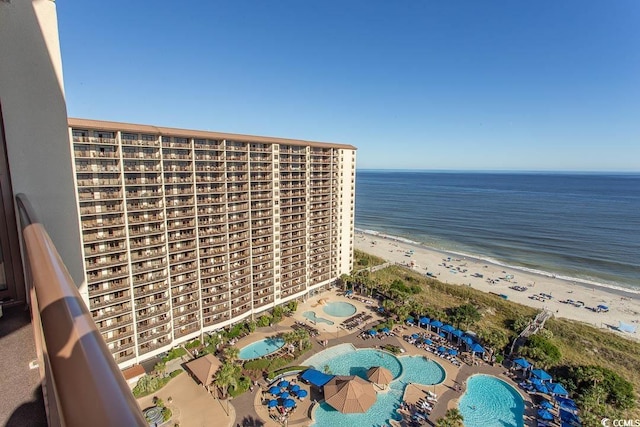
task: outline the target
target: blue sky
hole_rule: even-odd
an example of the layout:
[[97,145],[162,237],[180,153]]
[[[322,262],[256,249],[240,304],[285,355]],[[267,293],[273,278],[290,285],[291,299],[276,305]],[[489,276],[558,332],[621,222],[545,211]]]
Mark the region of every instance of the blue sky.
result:
[[297,0],[148,2],[57,1],[59,28],[69,116],[146,124],[346,143],[358,146],[358,168],[414,169],[640,171],[640,0],[432,1],[301,1]]

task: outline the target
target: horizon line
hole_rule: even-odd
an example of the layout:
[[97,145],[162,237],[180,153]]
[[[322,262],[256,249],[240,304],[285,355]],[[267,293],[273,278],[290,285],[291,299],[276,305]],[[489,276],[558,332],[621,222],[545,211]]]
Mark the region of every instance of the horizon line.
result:
[[356,172],[361,171],[396,172],[419,172],[442,173],[499,173],[544,174],[606,174],[635,175],[640,175],[640,170],[574,170],[518,169],[430,169],[408,168],[356,168]]

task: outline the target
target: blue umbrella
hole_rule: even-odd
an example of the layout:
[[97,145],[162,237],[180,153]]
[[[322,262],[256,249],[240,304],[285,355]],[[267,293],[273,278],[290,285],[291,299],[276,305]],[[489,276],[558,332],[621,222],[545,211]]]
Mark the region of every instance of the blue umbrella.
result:
[[434,345],[433,344],[432,340],[431,340],[427,338],[426,340],[425,338],[424,342],[423,340],[424,344],[430,345]]
[[450,355],[454,355],[454,356],[458,354],[458,351],[455,349],[449,349],[448,352]]
[[478,353],[483,353],[485,352],[484,348],[480,345],[476,343],[475,344],[471,346],[471,351]]
[[406,322],[413,323],[414,321],[414,317],[410,316],[409,315],[406,319]]
[[454,331],[455,329],[454,327],[448,324],[444,324],[446,325],[442,326],[441,330],[445,332],[450,333]]
[[518,358],[513,360],[513,364],[514,364],[521,367],[522,368],[526,369],[530,367],[531,367],[531,363],[526,360],[527,359],[522,358]]
[[551,375],[549,374],[545,371],[541,369],[533,369],[531,372],[532,375],[544,381],[547,381],[552,379]]
[[544,386],[544,384],[541,380],[537,378],[534,378],[529,381],[534,385]]
[[378,312],[380,313],[384,313],[385,310],[384,307],[378,307]]
[[347,290],[345,293],[345,295],[349,295],[353,294],[353,291],[351,290]]
[[412,339],[416,339],[420,338],[420,335],[416,333],[412,334],[411,337]]
[[459,338],[462,337],[463,333],[461,330],[455,329],[455,330],[451,332],[451,334]]
[[548,393],[548,390],[543,383],[533,383],[534,387],[537,392],[544,393]]
[[555,396],[555,400],[559,403],[560,407],[566,409],[573,411],[575,411],[578,409],[574,401],[571,399],[559,396]]
[[471,337],[467,336],[464,336],[461,338],[463,342],[469,346],[472,346],[474,343],[473,339]]
[[446,338],[446,334],[443,332],[439,332],[438,334],[439,336],[444,338],[445,336]]
[[553,408],[553,404],[550,402],[546,400],[543,400],[540,405],[541,407],[545,409],[549,409]]
[[443,323],[440,321],[436,320],[431,322],[431,327],[439,328],[443,326]]
[[278,404],[277,400],[270,400],[267,405],[269,408],[276,407]]
[[283,407],[286,408],[291,408],[295,406],[296,405],[294,400],[290,399],[285,399],[283,402]]
[[301,389],[296,393],[299,398],[303,398],[307,396],[308,394],[307,390]]
[[568,395],[568,392],[561,384],[557,383],[550,383],[546,385],[550,393],[558,395],[562,395],[564,396]]
[[292,392],[296,392],[300,390],[300,386],[296,384],[291,387],[290,386],[290,391]]
[[289,398],[290,396],[290,394],[289,393],[285,391],[280,394],[280,398],[285,399]]
[[273,386],[268,390],[271,394],[275,395],[279,394],[281,391],[281,389],[279,387]]
[[285,380],[281,381],[278,384],[279,387],[285,387],[289,386],[289,382]]
[[538,417],[544,420],[553,420],[554,418],[553,414],[552,414],[548,411],[544,409],[541,409],[537,411],[537,413]]
[[373,336],[377,335],[377,331],[374,329],[370,329],[368,333]]
[[438,352],[443,353],[447,350],[446,349],[444,346],[439,346],[437,349]]
[[431,321],[428,317],[421,317],[419,323],[422,325],[429,325]]
[[380,332],[385,333],[389,333],[390,331],[391,330],[387,327],[383,327],[385,328],[382,328]]

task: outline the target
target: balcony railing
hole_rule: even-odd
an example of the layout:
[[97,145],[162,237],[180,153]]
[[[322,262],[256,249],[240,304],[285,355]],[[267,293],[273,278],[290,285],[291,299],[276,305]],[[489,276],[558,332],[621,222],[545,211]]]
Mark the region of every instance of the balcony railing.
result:
[[48,422],[48,426],[74,426],[97,425],[144,426],[148,425],[83,301],[73,281],[43,225],[38,222],[26,196],[20,193],[16,198],[22,226],[22,239],[26,255],[25,263],[38,361]]

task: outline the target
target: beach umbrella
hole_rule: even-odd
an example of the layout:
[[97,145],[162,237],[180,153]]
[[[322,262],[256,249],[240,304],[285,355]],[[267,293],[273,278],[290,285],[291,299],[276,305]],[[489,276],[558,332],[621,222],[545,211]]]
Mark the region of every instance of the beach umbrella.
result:
[[411,337],[412,339],[416,339],[420,338],[420,335],[416,333],[412,334]]
[[286,408],[291,408],[295,406],[296,405],[294,400],[292,399],[285,399],[283,402],[283,407]]
[[300,386],[296,384],[291,387],[290,386],[290,391],[292,392],[296,392],[300,390]]
[[462,341],[470,347],[474,344],[474,342],[472,338],[468,336],[463,336],[461,339]]
[[485,349],[480,345],[476,343],[471,346],[471,351],[477,353],[484,353],[485,351]]
[[413,323],[414,321],[414,317],[410,316],[408,316],[405,321],[409,323]]
[[443,346],[439,346],[437,349],[438,352],[442,353],[446,352],[446,348]]
[[563,395],[564,396],[568,395],[568,392],[561,384],[557,383],[549,383],[548,385],[547,383],[547,388],[551,394],[559,395]]
[[269,401],[267,406],[270,408],[276,407],[278,404],[277,400],[271,400]]
[[427,338],[428,339],[424,339],[424,344],[431,345],[433,345],[433,341]]
[[570,425],[576,425],[580,426],[581,424],[579,417],[575,414],[571,412],[561,409],[560,409],[559,413],[561,421]]
[[450,355],[454,355],[454,356],[458,354],[458,351],[455,349],[449,349],[448,352]]
[[533,369],[530,373],[535,377],[540,379],[543,381],[548,381],[552,379],[551,375],[549,374],[545,371],[541,369]]
[[439,328],[443,326],[443,323],[441,321],[437,320],[431,322],[431,327],[434,328]]
[[382,328],[380,332],[385,333],[389,333],[390,331],[391,330],[387,327],[383,327],[385,328]]
[[325,403],[331,406],[342,413],[364,413],[376,402],[377,396],[372,383],[363,379],[358,376],[353,375],[351,376],[336,376],[324,386]]
[[273,386],[267,391],[270,393],[274,395],[280,394],[281,390],[279,387]]
[[462,337],[463,333],[461,330],[456,329],[451,332],[452,335],[457,337],[460,338]]
[[387,369],[379,366],[375,366],[370,368],[367,372],[367,379],[373,383],[380,385],[388,385],[393,381],[393,376],[391,372]]
[[439,332],[438,335],[441,337],[445,338],[446,336],[447,335],[443,332]]
[[428,317],[421,317],[419,323],[422,325],[429,325],[431,321]]
[[370,329],[368,333],[373,336],[377,335],[377,331],[374,329]]
[[349,295],[353,294],[353,291],[351,290],[347,290],[345,293],[345,295]]
[[280,398],[284,399],[288,399],[290,397],[290,393],[289,393],[285,391],[280,394]]
[[384,307],[378,307],[377,311],[380,313],[384,313],[385,310]]
[[299,398],[303,398],[307,396],[308,394],[307,390],[301,389],[300,390],[296,392],[296,394]]
[[540,405],[543,409],[549,409],[553,408],[553,404],[547,400],[543,400]]
[[544,420],[553,420],[554,418],[553,414],[548,411],[549,410],[543,409],[541,409],[537,411],[537,413],[538,417]]
[[545,386],[543,382],[539,379],[537,378],[533,378],[529,381],[534,385]]
[[536,383],[534,383],[532,382],[536,391],[540,393],[548,393],[548,390],[544,384],[540,382]]
[[531,367],[531,363],[526,360],[527,359],[522,358],[518,358],[513,360],[513,364],[514,364],[524,369]]
[[285,387],[289,386],[289,382],[285,380],[278,382],[278,387]]
[[555,400],[557,401],[561,408],[572,411],[576,411],[578,409],[574,401],[571,399],[560,396],[555,396]]

